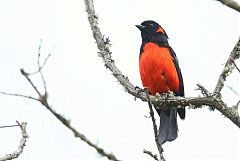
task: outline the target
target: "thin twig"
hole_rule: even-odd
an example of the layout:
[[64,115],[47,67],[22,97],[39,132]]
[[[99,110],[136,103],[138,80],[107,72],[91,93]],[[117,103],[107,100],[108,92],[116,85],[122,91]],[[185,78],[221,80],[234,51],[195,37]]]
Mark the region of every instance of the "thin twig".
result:
[[0,126],[0,128],[6,128],[19,126],[19,124],[15,125],[10,125]]
[[[211,97],[212,95],[205,87],[200,84],[197,84],[197,87],[199,87],[195,90],[200,90],[203,96],[207,97]],[[210,112],[211,111],[214,111],[216,109],[212,107],[209,107]]]
[[216,0],[227,6],[239,12],[240,12],[240,6],[236,1],[232,0]]
[[239,100],[236,105],[236,107],[238,107],[240,103],[240,100]]
[[200,84],[197,84],[197,88],[198,86],[197,90],[200,90],[202,94],[203,95],[207,97],[211,95],[211,94],[205,87]]
[[40,98],[41,96],[41,94],[37,88],[33,83],[29,77],[29,74],[27,72],[26,73],[24,69],[20,69],[21,74],[25,77],[30,84],[38,95]]
[[[41,51],[41,47],[42,41],[41,39],[38,51],[38,59],[37,63],[38,65],[38,69],[40,76],[41,76],[44,88],[44,94],[46,98],[47,95],[47,91],[46,82],[43,76],[42,72],[43,66],[41,67],[40,63]],[[45,59],[45,63],[49,57],[48,55],[47,58]]]
[[26,127],[27,123],[25,122],[21,123],[21,125],[18,121],[17,123],[19,124],[15,126],[20,126],[22,138],[21,137],[20,143],[17,149],[18,150],[16,150],[13,152],[2,157],[0,157],[0,161],[12,160],[13,159],[18,158],[18,156],[22,153],[28,137],[27,130],[26,132]]
[[[233,109],[238,110],[238,106],[240,105],[240,100],[238,101],[237,101],[236,105],[232,106],[232,108],[235,108]],[[239,115],[240,115],[240,114],[239,113]]]
[[37,101],[38,101],[38,99],[31,96],[23,95],[21,94],[11,93],[0,91],[0,94],[6,95],[13,96],[21,97],[31,99]]
[[42,65],[40,65],[40,56],[41,50],[42,40],[41,38],[38,50],[38,61],[37,59],[38,63],[38,70],[33,72],[30,72],[27,74],[32,75],[37,74],[43,69],[47,62],[50,57],[51,56],[55,46],[53,46],[51,50],[48,54],[46,58],[45,57],[44,61]]
[[53,46],[50,52],[49,52],[42,65],[41,65],[39,70],[42,70],[43,67],[44,69],[44,67],[51,55],[55,47],[55,45],[53,45]]
[[143,152],[143,153],[147,154],[154,159],[158,161],[159,161],[158,156],[155,154],[154,154],[150,151],[144,149]]
[[238,96],[240,96],[238,92],[232,87],[228,85],[225,86],[233,93]]
[[240,70],[236,64],[234,59],[232,59],[232,61],[235,67],[240,74]]
[[146,88],[145,87],[145,92],[147,96],[149,109],[150,111],[150,115],[152,120],[154,133],[155,138],[155,142],[157,146],[157,148],[159,152],[160,157],[160,161],[165,161],[165,159],[163,155],[163,149],[158,136],[158,131],[156,123],[156,120],[154,116],[154,112],[153,109],[149,95],[148,89]]
[[[47,89],[46,82],[43,75],[42,70],[47,62],[48,60],[51,55],[54,48],[54,45],[52,49],[44,60],[43,65],[42,63],[42,66],[40,62],[41,56],[42,40],[41,38],[40,43],[38,49],[38,56],[37,60],[38,70],[34,72],[30,73],[28,73],[28,77],[29,75],[40,74],[43,84],[44,88],[44,97],[47,97]],[[29,80],[31,80],[30,77]]]

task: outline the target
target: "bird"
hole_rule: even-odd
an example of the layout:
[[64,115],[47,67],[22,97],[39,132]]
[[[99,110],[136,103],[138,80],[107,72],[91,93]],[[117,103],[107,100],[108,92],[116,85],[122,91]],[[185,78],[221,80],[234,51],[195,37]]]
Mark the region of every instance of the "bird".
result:
[[[168,42],[168,36],[164,29],[156,22],[151,20],[148,20],[141,23],[141,25],[134,25],[141,31],[142,43],[140,48],[139,63],[139,70],[142,83],[143,87],[148,89],[150,95],[155,96],[157,93],[162,94],[172,92],[176,96],[184,96],[184,86],[182,74],[180,69],[178,60],[176,55],[174,51]],[[161,144],[163,144],[167,141],[172,141],[176,139],[178,135],[177,113],[182,120],[184,120],[186,115],[185,108],[158,109],[156,105],[155,107],[156,111],[160,117],[160,124],[158,137]]]

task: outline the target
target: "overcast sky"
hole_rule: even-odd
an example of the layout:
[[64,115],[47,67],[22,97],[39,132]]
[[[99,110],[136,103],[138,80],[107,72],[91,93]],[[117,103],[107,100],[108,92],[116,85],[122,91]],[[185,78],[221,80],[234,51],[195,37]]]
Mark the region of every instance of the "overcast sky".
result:
[[[0,0],[0,90],[29,95],[38,96],[20,73],[18,69],[23,68],[29,72],[37,70],[37,52],[40,41],[42,38],[42,61],[53,48],[52,55],[43,71],[47,84],[49,96],[49,101],[53,108],[71,121],[72,125],[94,142],[109,152],[113,152],[119,159],[132,161],[137,160],[153,160],[141,152],[145,149],[157,153],[154,140],[151,120],[145,117],[149,115],[147,104],[139,100],[135,101],[133,97],[127,93],[105,67],[101,59],[97,55],[97,50],[87,18],[83,1],[76,0]],[[125,74],[134,85],[142,87],[138,70],[138,59],[141,42],[140,31],[134,26],[145,20],[155,20],[164,28],[170,38],[169,42],[175,51],[179,60],[185,85],[186,97],[202,95],[195,87],[198,82],[211,91],[215,88],[216,82],[225,62],[238,39],[240,32],[240,14],[214,0],[170,0],[166,1],[160,0],[124,0],[118,1],[102,0],[95,2],[96,11],[99,17],[99,24],[104,35],[110,38],[112,45],[112,56],[120,70]],[[94,150],[78,139],[46,110],[43,106],[37,102],[21,98],[0,95],[0,126],[14,124],[15,120],[26,121],[29,138],[23,153],[17,160],[32,161],[65,161],[84,160],[89,161],[108,160],[99,156]],[[231,121],[225,118],[217,111],[211,112],[206,107],[198,110],[187,110],[186,121],[179,120],[179,135],[176,141],[164,143],[164,155],[167,160],[186,161],[208,160],[227,161],[240,161],[240,131]],[[20,138],[20,130],[16,128],[0,129],[0,156],[15,150]],[[234,105],[240,98],[240,74],[234,71],[227,81],[226,86],[223,91],[224,100],[230,105]],[[43,89],[40,77],[32,77],[38,88]],[[236,62],[240,67],[240,62]]]

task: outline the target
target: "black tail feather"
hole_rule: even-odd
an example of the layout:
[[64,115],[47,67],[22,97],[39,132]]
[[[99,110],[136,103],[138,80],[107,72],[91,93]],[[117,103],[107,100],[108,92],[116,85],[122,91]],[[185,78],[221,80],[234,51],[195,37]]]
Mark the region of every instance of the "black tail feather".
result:
[[172,141],[176,139],[178,135],[177,115],[177,109],[173,109],[169,110],[157,110],[158,113],[160,117],[160,122],[159,135],[160,143],[163,144],[167,141]]

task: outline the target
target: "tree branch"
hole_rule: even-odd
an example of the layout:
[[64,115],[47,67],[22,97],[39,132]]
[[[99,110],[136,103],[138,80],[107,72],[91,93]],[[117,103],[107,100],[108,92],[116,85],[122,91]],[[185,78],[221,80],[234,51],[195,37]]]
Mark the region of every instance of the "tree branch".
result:
[[41,52],[42,40],[41,38],[38,50],[38,57],[37,62],[38,66],[38,70],[30,73],[28,74],[31,75],[38,74],[46,64],[52,53],[54,48],[54,45],[51,50],[47,56],[41,66],[40,63],[40,58]]
[[[18,150],[16,150],[10,154],[6,154],[5,156],[1,157],[0,156],[0,161],[3,161],[10,160],[18,158],[18,156],[22,153],[28,137],[28,135],[26,131],[26,127],[27,123],[26,122],[22,122],[21,124],[18,122],[17,121],[18,125],[13,125],[15,126],[19,126],[21,130],[21,133],[22,137],[20,141],[20,143],[17,149]],[[4,126],[7,127],[14,127],[12,126]]]
[[104,149],[100,147],[96,144],[92,143],[85,135],[81,133],[73,127],[71,126],[70,121],[68,121],[65,117],[53,110],[51,106],[50,106],[48,102],[47,97],[43,97],[45,96],[43,94],[39,99],[38,101],[42,103],[42,105],[46,107],[60,122],[70,130],[73,132],[74,136],[79,138],[86,143],[91,147],[95,149],[97,152],[103,156],[107,157],[109,160],[118,161],[120,161],[111,153],[107,153]]
[[[38,95],[38,98],[35,98],[31,96],[21,95],[23,94],[18,94],[3,92],[0,91],[0,94],[8,95],[13,96],[21,97],[31,99],[39,102],[55,116],[60,122],[70,130],[73,132],[74,136],[79,138],[86,143],[91,147],[95,149],[97,152],[103,156],[107,157],[109,160],[118,161],[119,161],[112,153],[108,153],[102,148],[92,142],[83,134],[78,131],[73,127],[71,126],[70,121],[68,121],[65,117],[58,113],[50,106],[48,102],[47,91],[46,82],[42,73],[42,70],[47,61],[48,57],[49,59],[50,53],[47,57],[44,62],[42,66],[40,64],[40,58],[41,54],[40,53],[41,47],[40,48],[39,46],[38,55],[38,69],[36,72],[30,73],[27,72],[23,69],[20,70],[22,75],[25,77],[28,82],[33,88]],[[42,82],[45,90],[43,94],[40,92],[34,83],[30,78],[31,74],[32,76],[34,74],[40,74],[41,76]],[[40,42],[40,47],[41,45],[41,43]]]
[[24,71],[24,69],[20,69],[21,74],[25,77],[30,84],[38,95],[40,97],[41,97],[41,93],[40,92],[37,88],[33,83],[29,77],[29,74]]
[[233,62],[237,59],[239,59],[240,55],[240,37],[238,41],[239,42],[237,42],[232,51],[227,61],[228,62],[226,62],[221,74],[220,75],[214,91],[215,92],[213,92],[216,97],[221,97],[221,94],[220,93],[222,89],[224,86],[224,82],[225,82],[228,75],[232,73],[233,69],[236,68],[235,62]]
[[10,125],[0,126],[0,128],[6,128],[19,126],[19,124],[15,125]]
[[240,12],[240,6],[236,1],[232,0],[216,0],[227,6],[239,12]]
[[37,101],[38,101],[38,99],[31,96],[24,95],[15,93],[11,93],[0,91],[0,94],[6,95],[13,96],[21,97],[31,99]]
[[155,153],[154,155],[151,151],[148,151],[144,149],[143,152],[143,153],[147,154],[154,159],[158,161],[159,161],[158,157]]
[[51,52],[49,53],[44,62],[42,66],[40,64],[41,51],[41,47],[42,41],[41,39],[38,51],[38,62],[37,60],[38,68],[38,72],[40,75],[43,83],[44,89],[44,97],[47,97],[47,91],[46,82],[42,73],[42,70],[47,61],[51,54]]
[[[145,92],[147,96],[149,109],[150,111],[150,115],[152,120],[154,132],[155,140],[156,145],[159,152],[160,157],[161,158],[157,160],[161,161],[166,161],[163,155],[163,149],[158,136],[158,131],[155,118],[154,116],[154,112],[153,109],[149,95],[148,89],[146,88],[145,87]],[[147,154],[149,154],[148,152]]]
[[240,73],[240,69],[239,68],[235,62],[236,61],[232,59],[233,64],[239,73]]

